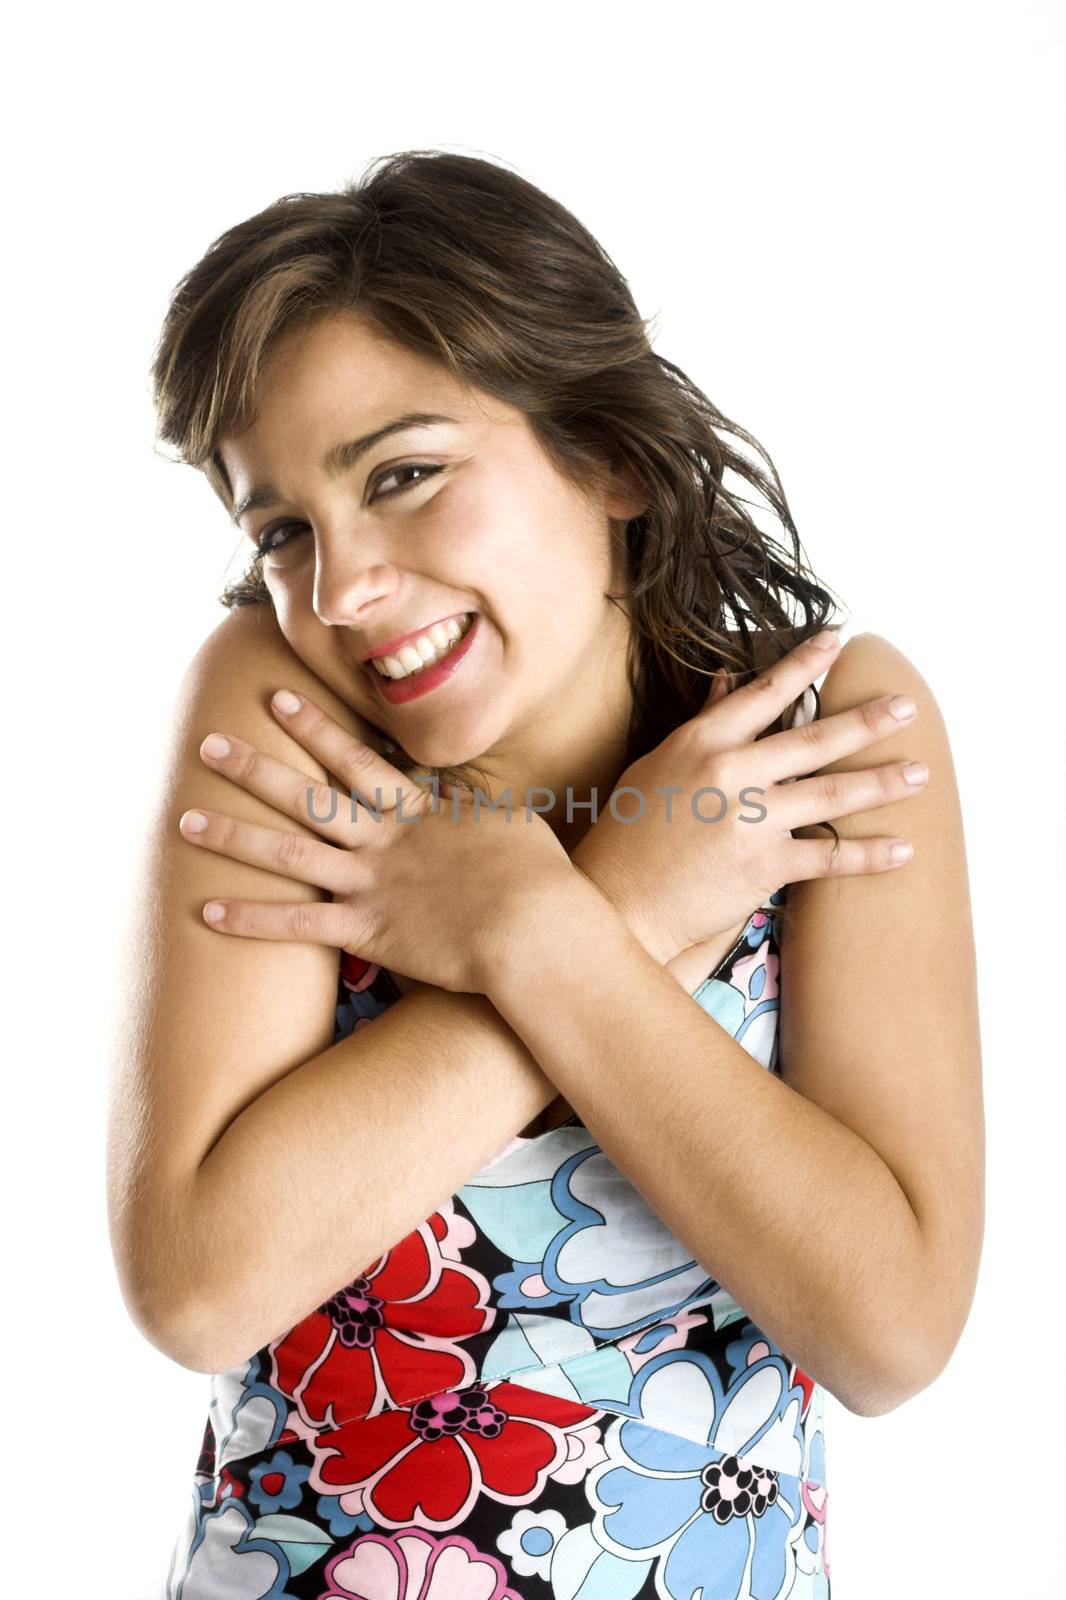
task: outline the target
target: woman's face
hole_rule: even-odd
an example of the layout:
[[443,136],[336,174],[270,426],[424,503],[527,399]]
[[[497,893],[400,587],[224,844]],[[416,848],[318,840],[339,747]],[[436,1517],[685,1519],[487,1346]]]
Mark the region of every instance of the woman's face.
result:
[[[397,346],[356,315],[330,315],[283,338],[268,359],[255,426],[219,444],[232,489],[237,524],[251,545],[269,549],[262,567],[281,630],[296,654],[358,713],[425,766],[458,766],[473,759],[508,782],[551,782],[565,757],[576,771],[591,748],[622,737],[631,699],[625,671],[628,619],[603,597],[623,576],[612,568],[608,520],[634,517],[647,504],[631,491],[590,498],[560,476],[545,456],[521,413],[477,390],[465,391],[445,369]],[[364,663],[368,653],[453,618],[467,631],[450,661],[450,636],[429,636],[440,665],[392,682]],[[446,420],[392,429],[393,423],[414,413]],[[389,429],[362,449],[352,443]]]

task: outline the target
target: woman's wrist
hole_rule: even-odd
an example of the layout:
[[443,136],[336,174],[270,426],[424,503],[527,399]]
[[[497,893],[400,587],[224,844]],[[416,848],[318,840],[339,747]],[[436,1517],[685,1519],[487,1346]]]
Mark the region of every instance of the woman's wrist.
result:
[[633,935],[652,958],[674,976],[690,995],[717,969],[736,943],[747,921],[727,930],[722,930],[693,946],[679,948],[676,937],[645,915],[641,908],[630,904],[616,885],[605,881],[592,847],[594,830],[590,830],[571,854],[571,865],[584,876],[617,911]]
[[571,866],[584,877],[615,910],[644,949],[659,965],[667,966],[679,953],[676,940],[652,919],[646,916],[642,908],[630,902],[618,884],[606,878],[596,861],[593,828],[582,839],[570,856]]
[[492,1002],[526,983],[539,960],[580,939],[583,950],[590,939],[618,936],[636,941],[625,919],[602,892],[579,870],[566,866],[498,904],[492,926],[484,930],[477,958],[479,992]]

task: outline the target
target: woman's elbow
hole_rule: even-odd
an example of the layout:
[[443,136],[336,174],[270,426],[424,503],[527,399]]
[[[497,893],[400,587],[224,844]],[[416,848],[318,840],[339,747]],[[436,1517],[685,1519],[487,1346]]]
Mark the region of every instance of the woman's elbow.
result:
[[153,1288],[133,1291],[123,1285],[123,1297],[131,1320],[145,1339],[170,1360],[191,1371],[209,1374],[226,1372],[237,1366],[254,1351],[241,1349],[235,1337],[234,1318],[208,1293],[195,1296],[175,1293],[173,1285],[157,1281]]
[[122,1223],[111,1222],[112,1253],[121,1294],[130,1319],[146,1341],[177,1364],[195,1372],[213,1373],[228,1370],[231,1340],[222,1337],[226,1314],[209,1290],[189,1224],[173,1214],[173,1207],[165,1207],[169,1220],[160,1221],[160,1209],[141,1202],[134,1219],[128,1216]]
[[855,1415],[867,1418],[882,1416],[902,1406],[933,1384],[947,1367],[958,1335],[947,1341],[929,1329],[915,1330],[908,1342],[900,1335],[885,1338],[879,1347],[877,1358],[869,1358],[863,1370],[863,1381],[856,1383],[847,1395],[838,1395],[845,1407]]
[[227,1370],[227,1362],[220,1358],[220,1348],[209,1317],[193,1317],[158,1302],[148,1304],[127,1298],[126,1303],[131,1320],[145,1339],[171,1361],[191,1371],[209,1374]]

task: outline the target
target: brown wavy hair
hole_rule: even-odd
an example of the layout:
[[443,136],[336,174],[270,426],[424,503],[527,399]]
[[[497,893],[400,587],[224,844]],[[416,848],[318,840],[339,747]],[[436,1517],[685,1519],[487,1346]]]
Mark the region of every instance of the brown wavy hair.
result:
[[[234,498],[218,449],[219,438],[252,425],[264,362],[279,335],[329,312],[355,311],[401,347],[444,364],[456,379],[518,408],[557,471],[583,491],[607,484],[611,470],[626,467],[647,492],[647,510],[609,530],[627,576],[624,591],[606,597],[627,607],[632,624],[628,671],[633,698],[625,766],[650,750],[703,706],[711,672],[726,664],[734,687],[756,673],[753,636],[767,632],[778,657],[834,619],[833,594],[811,574],[774,462],[751,434],[722,414],[682,370],[655,351],[625,279],[601,245],[563,205],[502,164],[438,150],[413,150],[377,158],[337,192],[289,194],[221,234],[173,290],[151,368],[158,440],[176,448],[178,460],[201,469],[229,512]],[[258,557],[219,597],[225,607],[272,603]],[[788,537],[787,546],[759,527],[750,510],[761,500]],[[441,779],[470,789],[470,765],[433,769]],[[399,750],[388,759],[408,773],[417,766]],[[790,725],[797,700],[773,728]]]

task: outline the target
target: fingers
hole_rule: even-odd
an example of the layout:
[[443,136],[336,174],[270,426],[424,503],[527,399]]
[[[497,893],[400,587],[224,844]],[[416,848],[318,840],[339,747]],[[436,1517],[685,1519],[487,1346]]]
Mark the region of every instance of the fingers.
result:
[[818,648],[812,639],[806,641],[732,691],[715,696],[716,684],[699,716],[705,716],[714,708],[715,742],[723,735],[731,743],[753,742],[757,735],[769,727],[804,690],[832,664],[840,648],[840,640],[829,630],[823,630],[816,638],[828,637],[828,648]]
[[359,938],[358,916],[350,905],[331,902],[306,902],[281,904],[234,900],[209,901],[203,908],[203,919],[216,931],[238,936],[282,942],[317,944],[340,950],[357,950]]
[[801,881],[841,876],[867,875],[895,870],[913,858],[913,847],[906,841],[892,836],[858,840],[848,839],[794,840],[790,846],[789,881]]
[[[205,764],[226,776],[243,788],[269,803],[274,809],[346,848],[375,843],[374,829],[382,826],[372,813],[352,804],[350,796],[310,777],[233,736],[212,734],[203,741],[200,752]],[[392,785],[382,795],[382,814],[396,805]],[[403,783],[401,775],[383,762],[386,770],[394,773],[398,785]]]
[[731,675],[727,668],[720,666],[713,675],[711,687],[705,703],[707,707],[717,704],[728,693]]
[[[271,707],[280,724],[328,770],[337,774],[344,784],[368,805],[391,811],[397,807],[397,789],[408,816],[426,795],[428,786],[418,784],[395,768],[369,745],[355,739],[308,698],[288,690],[280,690],[272,698]],[[376,790],[380,795],[380,803],[375,797]]]
[[280,829],[273,829],[241,821],[213,812],[198,809],[185,812],[178,821],[184,838],[202,848],[338,894],[353,893],[360,887],[357,857],[351,850],[337,848],[320,840]]
[[791,830],[882,806],[920,794],[928,783],[928,769],[918,763],[894,762],[889,764],[862,770],[821,774],[777,786],[773,792],[773,812],[775,825]]
[[782,782],[801,773],[810,773],[878,742],[912,723],[916,715],[915,703],[903,694],[877,697],[851,709],[767,737],[759,742],[760,760],[773,781]]

